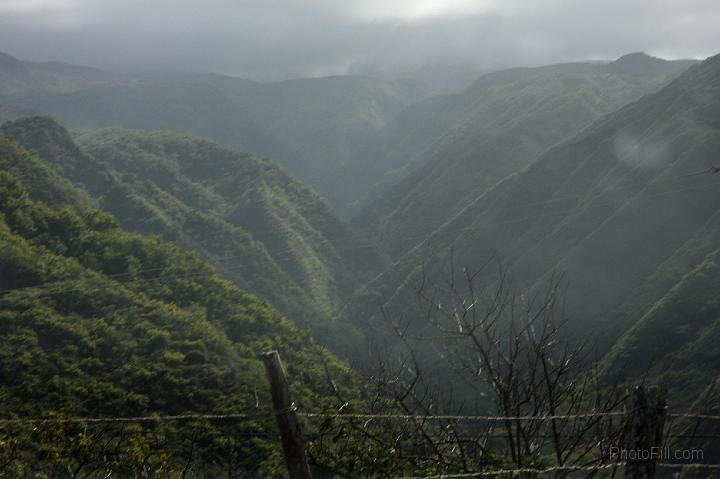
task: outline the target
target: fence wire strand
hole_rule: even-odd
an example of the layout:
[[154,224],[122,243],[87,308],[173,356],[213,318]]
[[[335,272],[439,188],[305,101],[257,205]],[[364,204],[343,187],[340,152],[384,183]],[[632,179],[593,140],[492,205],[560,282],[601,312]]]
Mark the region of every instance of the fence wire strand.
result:
[[[198,414],[160,415],[117,417],[57,417],[37,418],[33,417],[17,418],[0,418],[0,424],[53,423],[98,423],[121,422],[151,422],[196,420],[229,420],[252,419],[277,415],[291,411],[296,411],[296,416],[311,418],[363,419],[361,420],[379,419],[417,420],[480,421],[539,421],[585,419],[595,417],[615,417],[627,415],[626,411],[595,412],[563,415],[545,415],[503,416],[481,415],[419,415],[397,414],[367,414],[312,412],[297,411],[295,406],[284,410],[237,414]],[[695,414],[691,413],[670,413],[668,417],[680,419],[684,418],[695,419],[720,420],[720,415]]]

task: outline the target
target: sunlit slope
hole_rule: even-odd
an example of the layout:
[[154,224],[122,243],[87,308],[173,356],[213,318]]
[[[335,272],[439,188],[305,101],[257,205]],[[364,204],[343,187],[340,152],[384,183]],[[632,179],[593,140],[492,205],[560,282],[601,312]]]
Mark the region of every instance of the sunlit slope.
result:
[[[322,357],[343,382],[342,365],[265,302],[221,278],[196,256],[161,240],[123,231],[111,215],[96,210],[53,207],[33,200],[17,177],[5,171],[0,172],[0,345],[0,388],[2,417],[91,416],[132,416],[153,414],[214,413],[246,413],[270,403],[263,367],[256,355],[263,350],[279,348],[289,370],[296,401],[311,409],[333,401],[322,392],[327,390]],[[255,439],[245,442],[235,466],[253,476],[275,474],[281,469],[269,418],[235,423],[233,433],[255,435]],[[195,460],[211,464],[213,455],[224,454],[227,438],[216,427],[195,430],[207,439],[197,451]],[[6,165],[8,153],[26,156],[26,179],[35,172],[43,178],[50,166],[38,170],[30,154],[14,147],[5,136],[0,135],[0,160]],[[175,456],[177,444],[166,442],[157,454]],[[53,458],[41,454],[28,460],[47,460],[49,468]],[[126,426],[124,434],[131,436],[136,429]],[[167,424],[166,434],[175,427]]]
[[54,165],[58,171],[94,198],[98,206],[116,215],[123,226],[136,232],[156,234],[184,248],[196,251],[217,267],[224,276],[265,298],[299,324],[311,328],[329,342],[335,339],[335,312],[380,260],[372,247],[355,239],[319,195],[286,173],[271,161],[222,147],[215,143],[189,134],[108,130],[86,133],[78,137],[81,149],[62,127],[45,116],[4,125],[4,131]]

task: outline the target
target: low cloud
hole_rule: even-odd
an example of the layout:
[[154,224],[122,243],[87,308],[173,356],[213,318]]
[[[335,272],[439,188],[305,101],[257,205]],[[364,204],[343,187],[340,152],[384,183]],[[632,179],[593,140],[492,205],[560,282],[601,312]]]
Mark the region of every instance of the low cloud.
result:
[[715,0],[609,0],[602,2],[578,2],[574,0],[383,0],[208,0],[201,2],[193,0],[4,0],[0,5],[0,49],[21,58],[40,61],[53,60],[110,68],[147,68],[221,72],[250,77],[269,78],[344,73],[357,65],[406,68],[429,64],[459,64],[484,69],[588,59],[610,59],[632,51],[643,51],[660,56],[701,58],[717,53],[720,43],[720,4]]

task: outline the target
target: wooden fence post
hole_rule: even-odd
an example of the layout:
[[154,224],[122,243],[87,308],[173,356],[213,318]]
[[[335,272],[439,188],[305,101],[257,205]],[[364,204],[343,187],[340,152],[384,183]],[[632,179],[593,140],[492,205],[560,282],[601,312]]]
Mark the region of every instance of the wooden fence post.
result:
[[628,412],[628,427],[625,441],[626,455],[625,479],[654,479],[658,459],[662,457],[665,453],[662,448],[664,427],[666,412],[666,395],[664,389],[656,387],[646,389],[644,386],[638,386],[633,392],[631,407]]
[[271,390],[273,406],[280,433],[284,455],[290,479],[312,479],[312,477],[308,463],[301,431],[290,395],[289,388],[284,369],[277,351],[269,351],[262,355]]

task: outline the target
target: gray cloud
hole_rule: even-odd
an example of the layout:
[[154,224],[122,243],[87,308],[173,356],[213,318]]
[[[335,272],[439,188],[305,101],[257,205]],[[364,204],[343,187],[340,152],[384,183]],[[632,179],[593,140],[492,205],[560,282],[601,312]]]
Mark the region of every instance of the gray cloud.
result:
[[28,60],[56,60],[109,68],[152,68],[223,72],[252,77],[279,77],[342,73],[357,65],[403,68],[430,63],[463,64],[484,69],[594,58],[613,58],[628,52],[641,50],[664,57],[706,57],[720,50],[720,4],[715,0],[605,0],[601,2],[567,0],[150,0],[0,0],[0,50]]

